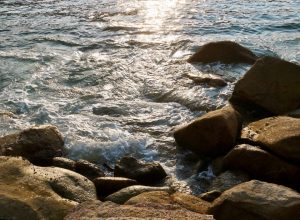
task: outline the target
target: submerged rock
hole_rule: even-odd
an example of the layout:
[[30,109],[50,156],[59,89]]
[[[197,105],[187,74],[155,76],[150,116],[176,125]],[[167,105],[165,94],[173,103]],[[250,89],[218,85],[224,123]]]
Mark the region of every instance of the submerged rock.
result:
[[208,86],[215,87],[223,87],[227,85],[227,82],[223,79],[220,77],[213,75],[209,74],[201,75],[202,76],[198,75],[186,74],[185,76],[194,81],[195,83],[200,84],[207,84]]
[[252,67],[236,84],[230,101],[235,103],[239,103],[243,102],[247,103],[251,103],[261,107],[275,114],[283,114],[295,110],[300,107],[300,66],[277,58],[270,57],[266,57],[258,60]]
[[111,201],[119,204],[123,204],[131,198],[145,192],[156,191],[162,191],[169,192],[172,190],[168,187],[154,187],[138,185],[134,185],[136,186],[131,186],[120,190],[117,192],[112,194],[105,198],[106,201]]
[[88,161],[81,159],[77,161],[76,160],[75,167],[75,171],[86,177],[91,180],[93,180],[98,177],[102,177],[104,176],[104,172],[96,165]]
[[174,137],[178,145],[188,149],[198,154],[209,156],[216,156],[220,155],[225,154],[232,148],[233,148],[241,127],[241,123],[239,119],[239,115],[231,106],[227,106],[223,108],[215,111],[213,111],[208,113],[200,117],[189,124],[178,129],[174,133]]
[[224,159],[224,163],[228,168],[240,170],[245,171],[253,177],[261,180],[297,187],[300,181],[300,168],[285,161],[257,147],[245,144],[242,144],[237,146],[226,155]]
[[9,219],[61,219],[79,202],[83,202],[89,200],[96,199],[96,192],[93,183],[84,177],[71,171],[59,168],[47,167],[40,167],[32,165],[29,161],[14,157],[6,157],[0,156],[0,202],[1,206],[0,211],[0,219],[8,219],[5,217],[9,216]]
[[116,163],[114,172],[114,176],[125,177],[136,180],[141,184],[150,185],[154,184],[164,179],[167,175],[162,166],[158,163],[153,162],[149,163],[144,163],[132,157],[125,156],[127,157],[124,157]]
[[267,118],[248,124],[248,126],[243,129],[241,133],[241,138],[245,141],[253,143],[260,146],[265,149],[289,161],[300,165],[300,119],[282,116],[276,117]]
[[136,220],[149,219],[161,219],[184,220],[212,220],[214,219],[212,215],[206,215],[192,212],[183,208],[179,206],[172,205],[168,205],[149,203],[144,203],[132,205],[120,205],[110,202],[90,201],[81,204],[68,215],[64,220],[80,220],[91,219],[95,220],[106,219],[122,220],[129,219]]
[[255,54],[248,49],[242,46],[237,43],[229,41],[220,41],[218,42],[211,42],[204,45],[193,55],[188,59],[188,62],[192,63],[197,62],[205,63],[220,62],[228,64],[231,63],[245,63],[252,64],[256,61],[257,57]]
[[21,156],[27,159],[36,164],[40,165],[46,165],[51,164],[52,158],[56,156],[62,156],[64,141],[62,136],[56,127],[51,125],[43,125],[29,128],[18,133],[13,134],[1,137],[0,140],[0,155],[9,156]]
[[131,179],[120,177],[98,177],[93,180],[94,184],[95,184],[98,196],[98,197],[103,198],[124,188],[134,185],[138,185],[137,181]]
[[231,220],[235,219],[244,220],[281,220],[285,219],[292,220],[298,220],[300,215],[300,194],[286,187],[274,184],[253,180],[248,182],[238,185],[231,189],[226,191],[217,199],[213,202],[212,206],[208,211],[209,214],[213,214],[217,220]]

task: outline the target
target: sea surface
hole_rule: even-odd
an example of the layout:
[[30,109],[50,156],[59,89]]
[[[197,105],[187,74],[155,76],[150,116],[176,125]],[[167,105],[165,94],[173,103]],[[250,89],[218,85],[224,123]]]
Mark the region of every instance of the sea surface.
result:
[[[214,177],[209,166],[205,172],[197,172],[198,162],[194,155],[176,148],[172,134],[174,127],[186,123],[204,113],[224,106],[231,94],[235,83],[250,67],[249,65],[227,65],[216,63],[208,65],[190,65],[185,60],[205,43],[220,40],[229,40],[237,42],[247,47],[260,56],[269,55],[279,57],[292,62],[300,63],[300,0],[277,0],[273,1],[261,0],[128,0],[0,0],[0,113],[0,135],[5,135],[33,125],[48,124],[56,125],[65,137],[65,144],[70,158],[77,159],[81,158],[113,168],[115,161],[125,155],[132,155],[145,161],[159,161],[171,176],[172,184],[180,190],[197,194],[203,191],[203,182]],[[216,88],[203,84],[195,84],[185,74],[202,75],[210,74],[220,76],[229,83],[226,87]]]

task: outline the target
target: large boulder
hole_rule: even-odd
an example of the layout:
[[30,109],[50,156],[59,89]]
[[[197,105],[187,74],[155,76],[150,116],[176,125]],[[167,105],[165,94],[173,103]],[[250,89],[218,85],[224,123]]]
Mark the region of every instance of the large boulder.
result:
[[63,153],[63,149],[64,141],[61,134],[55,126],[49,125],[38,126],[29,128],[18,133],[8,135],[0,138],[0,155],[7,156],[21,156],[27,159],[36,164],[46,165],[51,163],[53,157],[57,156],[61,156]]
[[130,179],[122,177],[97,177],[99,178],[95,178],[93,181],[95,185],[97,192],[99,198],[103,198],[124,188],[134,185],[138,185],[137,181]]
[[293,118],[289,117],[282,116],[280,117],[273,117],[264,119],[251,123],[243,129],[241,134],[241,138],[248,142],[251,142],[262,147],[271,152],[287,160],[295,163],[300,164],[300,119]]
[[89,219],[98,220],[105,219],[122,220],[131,219],[138,220],[149,219],[147,220],[154,219],[191,220],[212,220],[214,219],[212,215],[206,215],[192,212],[183,208],[179,206],[172,205],[168,205],[149,203],[144,203],[132,205],[120,205],[110,202],[90,201],[81,204],[72,211],[64,220],[82,220]]
[[168,187],[154,187],[138,185],[133,185],[135,186],[130,186],[122,189],[112,194],[105,198],[106,201],[111,201],[115,203],[122,204],[123,204],[131,198],[138,195],[142,193],[153,191],[162,191],[169,192],[172,190]]
[[213,214],[217,220],[231,220],[235,219],[242,220],[281,220],[285,219],[292,220],[298,220],[300,215],[300,194],[286,187],[274,184],[253,180],[248,182],[238,185],[231,189],[226,191],[217,199],[213,202],[212,206],[208,211],[209,214]]
[[277,58],[267,57],[258,60],[252,67],[236,84],[230,101],[234,103],[249,103],[254,104],[263,108],[274,114],[283,114],[295,110],[300,107],[300,66]]
[[156,183],[164,179],[167,175],[166,173],[160,164],[155,162],[145,163],[134,158],[132,157],[126,156],[122,158],[120,159],[122,160],[117,161],[116,166],[115,164],[114,176],[121,177],[125,177],[136,180],[140,183],[146,185],[151,185]]
[[233,63],[245,63],[252,64],[256,61],[257,57],[255,54],[248,49],[242,46],[237,43],[229,41],[220,41],[218,42],[211,42],[204,45],[193,55],[188,59],[188,62],[192,63],[197,62],[205,63],[220,62],[228,64]]
[[34,166],[30,162],[19,157],[6,157],[0,156],[0,219],[61,219],[75,206],[80,202],[82,202],[93,199],[96,199],[96,193],[95,188],[92,182],[80,175],[71,171],[59,168]]
[[296,187],[299,185],[300,177],[300,168],[285,161],[269,153],[258,147],[245,144],[242,144],[237,146],[226,155],[224,159],[225,166],[229,168],[234,169],[241,170],[246,172],[253,177],[257,179],[286,185]]
[[213,111],[208,113],[200,117],[189,124],[182,127],[178,129],[174,132],[174,137],[178,145],[188,149],[198,154],[209,156],[216,156],[226,154],[230,149],[234,147],[236,139],[239,133],[241,127],[241,123],[239,118],[239,114],[234,110],[232,106],[227,106],[223,108],[215,111]]

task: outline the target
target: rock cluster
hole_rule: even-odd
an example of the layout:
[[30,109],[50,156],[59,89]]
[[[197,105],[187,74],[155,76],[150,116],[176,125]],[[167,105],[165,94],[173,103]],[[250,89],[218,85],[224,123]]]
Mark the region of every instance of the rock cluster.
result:
[[[210,112],[175,130],[174,137],[178,145],[195,153],[203,159],[206,168],[208,162],[216,176],[209,184],[208,191],[198,197],[178,192],[165,185],[158,187],[157,183],[162,184],[167,174],[160,164],[152,162],[143,162],[129,156],[122,157],[115,165],[114,176],[106,176],[100,166],[85,160],[73,160],[65,158],[64,139],[56,127],[51,125],[35,126],[16,133],[0,137],[0,219],[63,219],[70,220],[75,219],[182,219],[225,220],[229,219],[250,220],[276,220],[282,219],[297,220],[300,215],[300,195],[296,190],[300,191],[300,121],[299,117],[300,97],[300,69],[299,65],[271,57],[259,58],[249,50],[233,42],[223,41],[206,44],[188,61],[207,63],[213,62],[254,64],[246,74],[236,84],[229,104],[223,108]],[[226,82],[219,78],[209,79],[188,75],[193,81],[211,86],[225,86]],[[255,112],[261,108],[273,117],[260,114],[260,118],[248,118],[247,112]]]

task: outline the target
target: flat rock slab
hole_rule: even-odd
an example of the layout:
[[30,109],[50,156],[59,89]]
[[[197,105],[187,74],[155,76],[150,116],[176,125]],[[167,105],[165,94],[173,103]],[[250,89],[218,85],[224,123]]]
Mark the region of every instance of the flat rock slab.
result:
[[109,219],[119,220],[126,219],[141,219],[162,220],[166,219],[183,220],[212,220],[214,219],[212,215],[206,215],[193,212],[185,209],[178,206],[170,205],[166,205],[150,203],[146,203],[131,205],[118,205],[114,203],[110,202],[90,201],[81,204],[72,211],[69,215],[65,217],[65,220],[77,220],[94,219],[92,220]]
[[216,219],[221,220],[276,220],[298,220],[300,215],[300,194],[289,188],[279,185],[253,180],[252,181],[246,182],[236,186],[226,191],[218,198],[214,202],[208,212],[209,214],[213,214]]
[[273,117],[264,119],[251,123],[241,131],[241,138],[249,142],[251,142],[262,147],[263,148],[291,162],[295,163],[300,164],[300,119],[282,116],[278,117]]

